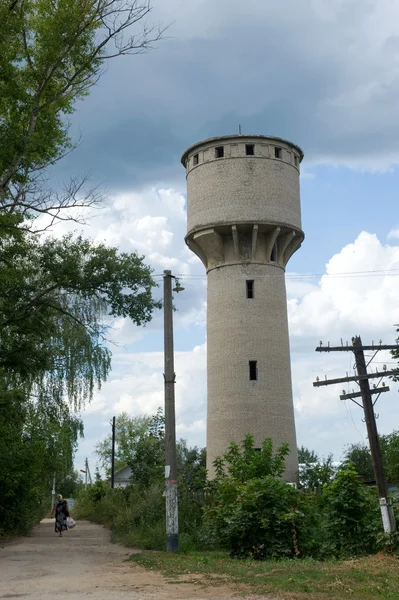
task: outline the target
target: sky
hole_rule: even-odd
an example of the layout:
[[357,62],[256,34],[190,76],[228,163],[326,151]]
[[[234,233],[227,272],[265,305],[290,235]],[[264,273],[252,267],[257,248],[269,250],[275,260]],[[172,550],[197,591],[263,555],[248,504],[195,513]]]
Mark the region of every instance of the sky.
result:
[[[160,285],[154,295],[162,297],[162,273],[165,268],[180,276],[185,291],[175,297],[175,349],[177,434],[191,445],[204,446],[206,425],[206,276],[201,262],[185,247],[186,217],[186,182],[180,156],[190,144],[208,137],[241,132],[284,137],[299,145],[306,155],[301,166],[301,207],[305,241],[287,266],[287,286],[294,401],[298,444],[339,460],[346,445],[367,440],[361,409],[349,401],[339,401],[342,386],[312,387],[315,377],[338,377],[353,372],[352,353],[320,354],[314,351],[319,342],[337,344],[359,334],[365,342],[395,343],[395,324],[399,322],[399,168],[399,4],[393,0],[246,0],[153,0],[148,24],[169,26],[162,39],[150,53],[113,59],[89,97],[80,102],[71,118],[71,134],[80,140],[80,146],[58,164],[52,176],[59,181],[90,172],[91,181],[105,191],[105,204],[84,226],[61,224],[53,231],[56,236],[70,229],[119,248],[144,254]],[[134,327],[128,320],[116,319],[112,330],[113,373],[82,414],[86,431],[76,456],[76,468],[82,468],[86,455],[93,473],[96,464],[95,443],[109,433],[111,417],[125,410],[131,415],[152,414],[163,404],[163,344],[162,313],[157,313],[147,328]],[[398,385],[390,382],[391,391],[380,398],[376,406],[377,426],[382,434],[399,428]],[[373,362],[374,367],[395,366],[389,354],[380,352]]]

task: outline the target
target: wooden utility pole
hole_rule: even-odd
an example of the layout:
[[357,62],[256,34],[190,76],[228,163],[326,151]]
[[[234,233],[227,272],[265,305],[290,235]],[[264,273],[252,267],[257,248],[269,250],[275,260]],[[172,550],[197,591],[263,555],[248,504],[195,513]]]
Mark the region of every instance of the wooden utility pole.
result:
[[[172,284],[173,277],[170,270],[164,270],[164,383],[165,405],[165,472],[166,522],[166,548],[168,552],[178,552],[178,512],[177,479],[176,437],[175,418],[175,383],[174,360],[173,327]],[[174,291],[178,292],[184,289],[177,283]]]
[[[374,472],[380,503],[383,524],[385,533],[392,533],[397,529],[391,505],[389,501],[379,438],[375,418],[374,405],[382,392],[390,391],[388,386],[370,388],[369,380],[377,377],[382,378],[388,375],[399,375],[399,369],[387,370],[380,372],[368,373],[364,354],[364,350],[370,350],[375,352],[374,357],[379,350],[399,350],[399,345],[379,345],[363,346],[359,335],[352,338],[352,339],[352,346],[342,344],[340,347],[320,346],[315,349],[319,352],[350,351],[354,353],[357,375],[336,379],[318,380],[312,384],[317,387],[352,381],[356,381],[360,388],[360,392],[348,393],[344,392],[340,397],[341,400],[349,399],[363,408]],[[361,396],[362,406],[353,399]],[[373,402],[372,397],[378,393],[377,399]]]
[[56,479],[56,475],[55,472],[53,477],[52,492],[52,497],[51,506],[51,510],[53,510],[55,505],[55,495],[56,491],[55,490]]
[[112,420],[112,440],[111,461],[111,488],[113,489],[115,486],[115,436],[116,420],[115,415]]

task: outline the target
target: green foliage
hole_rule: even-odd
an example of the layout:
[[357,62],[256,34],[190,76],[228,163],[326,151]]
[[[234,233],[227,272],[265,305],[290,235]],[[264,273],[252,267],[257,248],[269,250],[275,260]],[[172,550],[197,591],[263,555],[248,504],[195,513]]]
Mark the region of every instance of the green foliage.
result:
[[296,520],[300,515],[297,509],[299,499],[297,490],[280,479],[284,469],[284,460],[288,452],[288,445],[284,444],[274,454],[272,442],[269,438],[265,439],[260,450],[255,449],[253,436],[247,435],[241,445],[232,442],[225,455],[215,461],[216,477],[209,485],[207,497],[208,505],[205,509],[205,517],[208,528],[215,531],[219,542],[235,556],[252,556],[257,559],[274,556],[291,556],[296,553]]
[[206,518],[216,530],[223,546],[229,549],[233,556],[250,556],[257,558],[284,556],[292,556],[295,552],[293,534],[296,526],[295,522],[299,514],[296,508],[298,501],[298,491],[291,486],[270,475],[264,477],[251,479],[244,483],[238,482],[229,478],[219,481],[216,487],[216,496],[211,506],[206,511]]
[[[122,413],[116,417],[115,426],[115,439],[116,443],[115,454],[115,469],[118,470],[126,466],[132,467],[132,483],[138,483],[147,487],[154,481],[160,482],[163,478],[164,456],[164,420],[160,408],[154,416],[146,416],[129,417],[126,413]],[[96,453],[109,478],[111,471],[112,437],[110,433],[105,439],[96,445]]]
[[50,493],[54,472],[58,481],[67,481],[72,469],[72,459],[81,430],[81,421],[70,413],[67,405],[59,405],[47,398],[27,399],[23,391],[16,389],[10,390],[3,384],[0,389],[0,534],[26,534],[35,522],[47,512],[50,506]]
[[[388,539],[382,533],[381,517],[375,490],[364,486],[352,465],[346,464],[334,474],[316,484],[298,490],[284,482],[281,477],[288,448],[284,445],[274,452],[270,439],[266,439],[260,450],[255,449],[253,437],[248,434],[241,445],[232,443],[226,453],[216,461],[217,475],[214,480],[206,482],[205,451],[190,447],[182,440],[177,444],[180,551],[189,551],[224,548],[234,557],[258,559],[285,558],[345,558],[369,554],[381,549],[391,552],[396,551],[397,535]],[[99,481],[81,491],[75,511],[78,518],[88,518],[111,528],[115,539],[133,546],[163,551],[165,547],[165,509],[162,478],[156,469],[147,480],[150,465],[144,465],[126,489],[110,490],[108,485]],[[163,440],[163,417],[160,412],[153,417],[141,417],[132,421],[125,414],[120,421],[123,445],[131,454],[130,465],[140,460],[150,463],[155,458],[152,452],[140,453],[142,448],[153,447],[150,440]],[[307,450],[306,457],[312,461],[317,455]]]
[[[389,434],[379,436],[381,450],[386,478],[389,483],[399,484],[399,431],[394,431]],[[364,481],[374,481],[374,475],[372,461],[369,446],[362,443],[357,443],[349,446],[346,451],[345,458],[353,464],[357,472]]]
[[255,448],[253,435],[248,434],[242,442],[241,447],[235,442],[231,443],[228,450],[223,457],[218,457],[214,462],[216,473],[216,478],[223,478],[228,474],[234,479],[244,482],[252,478],[257,478],[269,475],[276,477],[282,476],[285,468],[285,458],[289,452],[289,446],[287,443],[283,444],[273,454],[273,444],[270,438],[265,439],[260,449]]
[[[165,545],[165,502],[163,494],[164,490],[164,418],[160,410],[152,416],[129,417],[125,412],[116,418],[116,464],[121,467],[128,465],[132,470],[130,485],[125,489],[110,490],[103,482],[89,486],[79,496],[75,510],[79,516],[92,519],[102,523],[111,528],[116,539],[122,540],[129,545],[154,549],[163,549]],[[206,452],[197,448],[189,448],[184,441],[180,440],[177,445],[179,521],[180,539],[180,550],[186,550],[201,546],[204,542],[202,531],[202,516],[206,475]],[[111,435],[97,445],[97,453],[103,466],[109,473],[111,456]]]
[[369,447],[363,443],[355,443],[357,444],[352,444],[346,449],[345,456],[345,460],[352,463],[356,471],[361,478],[365,481],[373,481],[374,477],[372,461]]
[[356,556],[371,553],[376,550],[377,536],[378,531],[381,527],[380,522],[380,517],[376,495],[362,484],[353,465],[348,464],[338,472],[336,478],[323,491],[326,522],[326,539],[328,540],[329,554],[339,557]]
[[316,452],[307,448],[302,445],[298,450],[298,460],[299,464],[310,464],[315,463],[319,461],[319,457]]
[[160,408],[157,413],[149,419],[147,430],[137,439],[135,447],[127,463],[132,470],[131,483],[147,488],[154,484],[161,484],[164,479],[164,469],[165,461],[164,450],[165,444],[164,417]]
[[157,304],[152,298],[153,282],[150,269],[142,264],[142,256],[118,254],[115,248],[108,248],[81,238],[73,239],[70,235],[58,240],[48,239],[41,241],[26,235],[20,240],[20,233],[3,234],[3,251],[0,262],[0,277],[5,284],[0,300],[0,321],[2,328],[0,344],[0,367],[16,382],[28,389],[33,385],[39,386],[52,396],[67,395],[77,408],[84,399],[90,399],[95,384],[99,385],[107,376],[110,366],[110,353],[106,345],[106,330],[105,319],[108,314],[114,316],[128,316],[138,325],[148,322]]
[[326,485],[332,481],[337,471],[333,464],[333,456],[331,455],[321,460],[315,452],[305,448],[302,446],[298,453],[299,459],[299,483],[301,488],[308,490],[317,491],[322,489]]
[[63,476],[59,474],[58,478],[56,473],[56,486],[58,491],[62,494],[64,498],[76,498],[80,491],[83,487],[83,482],[81,476],[79,472],[71,469],[71,471]]
[[164,549],[166,541],[165,512],[165,501],[163,497],[163,487],[154,485],[146,489],[135,486],[129,486],[124,489],[111,489],[102,481],[100,486],[97,482],[80,491],[74,510],[74,517],[88,519],[104,525],[112,530],[114,540],[121,540],[128,545],[153,549]]

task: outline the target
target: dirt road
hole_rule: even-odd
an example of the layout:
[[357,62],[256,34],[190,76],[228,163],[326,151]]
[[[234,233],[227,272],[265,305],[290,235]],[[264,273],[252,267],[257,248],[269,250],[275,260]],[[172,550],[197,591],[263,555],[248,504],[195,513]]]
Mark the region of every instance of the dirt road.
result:
[[34,531],[30,537],[19,539],[0,548],[0,599],[13,598],[28,598],[32,600],[170,600],[230,600],[243,591],[231,586],[203,587],[189,582],[185,583],[169,584],[160,574],[148,571],[125,560],[133,553],[131,549],[110,543],[110,533],[100,526],[81,520],[75,529],[69,531],[61,538],[56,536],[53,529],[54,521],[44,520]]

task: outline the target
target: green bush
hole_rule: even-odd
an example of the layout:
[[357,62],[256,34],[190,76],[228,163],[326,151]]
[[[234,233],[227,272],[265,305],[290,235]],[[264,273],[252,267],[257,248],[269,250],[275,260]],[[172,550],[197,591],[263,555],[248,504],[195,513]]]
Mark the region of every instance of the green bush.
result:
[[296,555],[296,533],[297,521],[300,516],[298,509],[298,490],[271,475],[261,478],[253,478],[243,484],[232,478],[225,478],[217,483],[215,505],[206,509],[206,519],[211,522],[218,534],[221,543],[230,550],[232,556],[250,556],[257,558],[291,556]]
[[377,550],[377,539],[378,533],[381,529],[381,519],[376,492],[365,487],[362,483],[353,465],[348,464],[338,472],[333,482],[324,487],[323,493],[325,512],[325,526],[327,551],[329,555],[339,557],[356,556],[373,553]]
[[297,490],[280,479],[284,469],[284,461],[288,451],[288,445],[284,444],[274,453],[271,439],[266,438],[259,450],[254,447],[254,438],[248,434],[241,445],[232,443],[225,455],[215,461],[216,479],[208,484],[207,503],[205,510],[205,518],[208,530],[216,533],[215,543],[219,543],[230,551],[231,555],[240,557],[249,556],[256,558],[292,556],[299,553],[297,542],[297,524],[303,517],[299,509],[300,498]]

